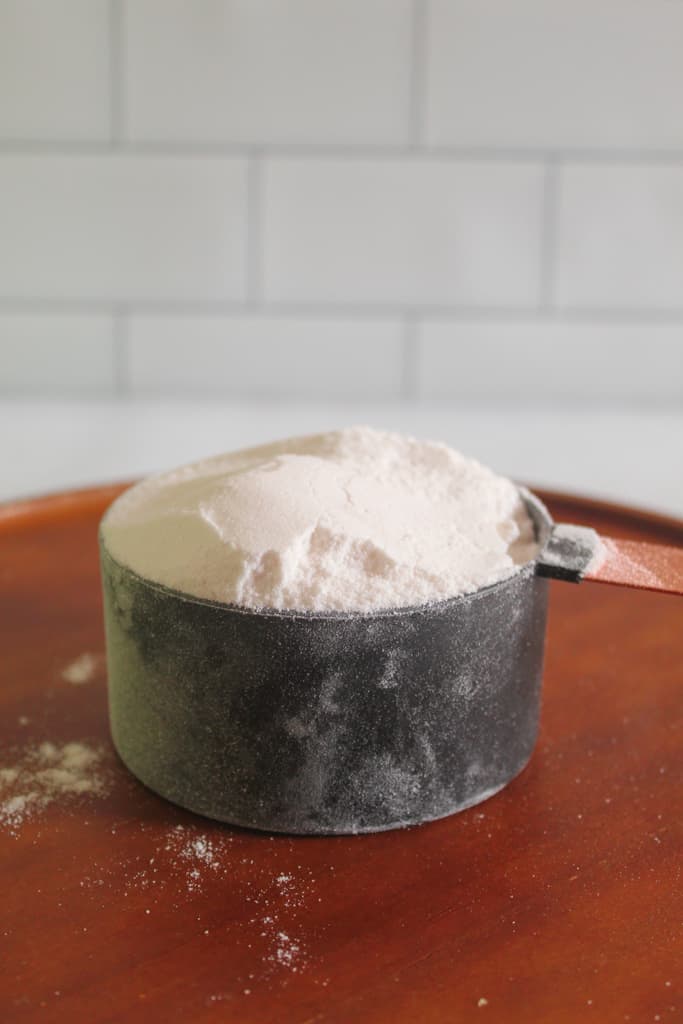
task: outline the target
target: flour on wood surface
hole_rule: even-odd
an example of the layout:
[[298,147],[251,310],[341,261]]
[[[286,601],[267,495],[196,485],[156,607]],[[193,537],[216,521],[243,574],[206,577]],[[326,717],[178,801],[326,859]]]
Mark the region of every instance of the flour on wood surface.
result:
[[81,685],[90,682],[96,675],[100,668],[104,663],[104,656],[101,654],[96,654],[89,652],[84,652],[67,665],[61,672],[61,676],[63,680],[74,685]]
[[108,791],[108,777],[103,765],[104,751],[102,747],[82,742],[69,742],[62,744],[45,741],[39,744],[10,752],[12,764],[0,766],[0,829],[5,829],[16,835],[22,824],[56,801],[82,796],[100,796]]
[[[111,827],[110,856],[105,864],[89,864],[89,871],[80,882],[80,888],[99,900],[104,889],[114,890],[119,898],[133,901],[143,892],[146,903],[144,913],[149,916],[170,903],[174,910],[194,903],[204,907],[206,893],[227,891],[235,898],[249,905],[248,931],[254,942],[254,973],[249,975],[249,982],[284,972],[296,974],[305,972],[314,958],[301,924],[321,900],[312,870],[299,864],[283,870],[274,866],[275,856],[245,856],[241,849],[250,840],[216,825],[206,832],[193,824],[176,824],[165,829],[141,821],[137,827],[149,837],[148,855],[115,857],[119,831],[128,839],[132,823],[126,822],[122,827]],[[292,844],[284,855],[291,860]],[[202,933],[208,937],[213,931],[207,927]]]

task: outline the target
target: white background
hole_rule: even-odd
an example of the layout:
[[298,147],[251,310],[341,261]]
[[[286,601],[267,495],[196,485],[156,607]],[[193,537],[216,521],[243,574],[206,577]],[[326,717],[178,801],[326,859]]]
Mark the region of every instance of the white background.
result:
[[147,472],[217,451],[278,436],[359,421],[441,438],[518,478],[683,513],[683,4],[673,0],[209,0],[0,0],[0,498]]

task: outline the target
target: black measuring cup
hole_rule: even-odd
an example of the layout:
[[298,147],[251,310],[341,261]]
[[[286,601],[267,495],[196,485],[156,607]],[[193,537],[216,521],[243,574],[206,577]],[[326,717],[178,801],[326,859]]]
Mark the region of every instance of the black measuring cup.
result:
[[521,491],[535,526],[540,555],[508,578],[465,595],[421,606],[364,613],[252,610],[193,597],[142,578],[112,557],[100,532],[112,738],[120,757],[135,776],[161,796],[208,817],[250,828],[300,834],[363,833],[413,825],[457,812],[491,797],[521,771],[531,756],[537,734],[547,611],[547,575],[578,580],[591,558],[598,538],[591,529],[573,528],[566,538],[535,495]]

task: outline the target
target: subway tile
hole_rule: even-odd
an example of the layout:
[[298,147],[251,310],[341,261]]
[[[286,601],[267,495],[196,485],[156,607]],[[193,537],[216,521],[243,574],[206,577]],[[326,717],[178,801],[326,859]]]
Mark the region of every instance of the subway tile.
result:
[[319,399],[347,397],[388,398],[400,396],[402,383],[402,354],[401,327],[397,321],[344,319],[294,318],[275,316],[201,316],[139,315],[131,317],[128,343],[130,388],[137,394],[203,393],[247,397],[254,395],[277,397],[302,396]]
[[536,403],[560,399],[579,403],[585,399],[611,401],[680,402],[683,398],[683,324],[585,323],[563,323],[543,321],[478,322],[424,321],[418,330],[418,395],[423,398],[465,397],[475,400],[505,400]]
[[206,0],[192,5],[185,0],[131,0],[125,5],[126,99],[129,137],[136,140],[327,143],[391,143],[405,141],[408,133],[411,41],[411,0],[277,0]]
[[244,160],[222,158],[111,156],[0,156],[0,294],[13,299],[26,297],[122,300],[233,300],[244,296],[246,273],[246,177]]
[[556,265],[555,298],[559,305],[565,307],[664,308],[683,309],[683,166],[661,165],[568,165],[561,173],[556,234]]
[[103,140],[110,136],[109,4],[106,0],[63,0],[47,3],[42,0],[0,0],[0,139],[22,140]]
[[268,161],[265,166],[263,220],[264,243],[263,264],[266,297],[276,301],[351,302],[408,307],[426,304],[530,306],[538,301],[543,170],[533,163],[494,163],[458,161],[278,158]]
[[110,316],[95,314],[18,314],[0,313],[0,395],[73,395],[112,394],[115,389],[113,322]]
[[677,98],[683,94],[683,4],[669,0],[579,0],[561,4],[535,0],[429,0],[426,65],[425,136],[429,143],[482,146],[669,148],[683,146],[683,120]]

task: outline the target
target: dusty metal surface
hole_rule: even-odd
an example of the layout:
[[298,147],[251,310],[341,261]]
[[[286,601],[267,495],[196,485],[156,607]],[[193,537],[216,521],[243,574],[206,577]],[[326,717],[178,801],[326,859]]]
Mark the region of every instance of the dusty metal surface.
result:
[[[487,798],[513,778],[529,759],[536,739],[547,605],[547,585],[531,563],[511,578],[478,592],[420,608],[359,615],[251,611],[191,598],[146,581],[114,561],[102,546],[111,725],[115,746],[130,770],[153,790],[184,807],[220,820],[261,829],[298,833],[355,833],[397,828],[450,814]],[[533,508],[542,529],[548,529],[544,509]]]

